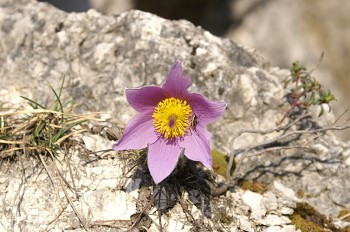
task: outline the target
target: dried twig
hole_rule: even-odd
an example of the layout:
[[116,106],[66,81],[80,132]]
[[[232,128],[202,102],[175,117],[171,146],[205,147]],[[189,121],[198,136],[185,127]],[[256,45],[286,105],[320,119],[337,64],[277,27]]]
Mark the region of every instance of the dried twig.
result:
[[350,217],[350,213],[348,213],[338,218],[340,219],[341,220],[342,220],[348,217]]
[[50,221],[46,224],[49,225],[55,222],[62,214],[66,209],[68,206],[68,204],[65,205],[65,206],[61,208],[61,209],[55,217],[54,215],[54,218]]
[[[232,168],[234,159],[237,154],[234,152],[233,145],[234,141],[240,136],[245,133],[254,133],[264,135],[277,132],[282,132],[281,135],[269,140],[253,146],[245,148],[240,150],[241,158],[236,166],[240,167],[244,159],[248,157],[257,156],[267,152],[283,150],[294,149],[311,149],[307,144],[289,146],[265,147],[271,144],[281,141],[296,135],[308,135],[306,134],[317,135],[313,137],[312,136],[311,140],[318,138],[328,131],[337,131],[349,129],[350,125],[346,125],[350,120],[348,119],[341,123],[336,124],[344,115],[347,111],[347,110],[338,117],[332,125],[327,127],[316,129],[304,130],[300,130],[292,131],[288,132],[292,126],[299,122],[303,119],[311,115],[305,113],[290,123],[281,128],[276,128],[264,131],[260,130],[253,130],[241,131],[235,136],[231,139],[231,151],[232,151],[230,155],[226,173],[227,178],[223,185],[216,189],[213,185],[209,184],[211,188],[211,195],[216,196],[220,195],[224,193],[230,188],[234,187],[237,183],[238,178],[233,177],[237,170],[231,173]],[[247,155],[249,152],[253,152],[251,154]]]
[[77,211],[75,207],[66,190],[64,186],[63,185],[62,178],[59,178],[61,187],[65,195],[65,196],[69,203],[76,215],[78,219],[83,226],[86,231],[89,231],[88,227],[85,223],[85,222]]
[[[231,143],[231,151],[232,151],[230,155],[228,164],[226,172],[226,177],[227,179],[231,178],[231,173],[230,171],[232,168],[233,163],[235,155],[234,150],[234,144],[235,140],[243,134],[250,133],[255,134],[259,134],[263,135],[270,134],[276,132],[284,132],[300,121],[305,118],[310,117],[310,114],[304,113],[303,114],[291,122],[282,127],[274,128],[273,128],[269,130],[251,130],[241,131],[231,138],[230,145]],[[259,145],[255,145],[249,148],[244,149],[245,152],[267,144],[269,144],[278,140],[282,138],[277,138],[279,139],[274,139],[268,142]]]
[[[56,163],[54,161],[53,163],[53,164],[56,170],[59,175],[60,178],[58,178],[60,182],[61,187],[65,195],[65,196],[69,203],[76,215],[78,219],[83,226],[86,231],[90,231],[88,230],[88,226],[85,223],[85,222],[77,211],[73,203],[66,190],[66,189],[63,184],[63,180],[65,182],[67,186],[69,186],[67,181],[63,176],[61,172],[59,170]],[[54,155],[50,152],[50,156],[51,156],[53,160],[56,160],[55,159]]]
[[[128,231],[131,231],[141,220],[143,216],[145,216],[150,217],[145,213],[147,209],[151,206],[152,202],[153,201],[149,201],[147,205],[146,205],[142,211],[143,212],[140,212],[138,216],[133,223],[128,229]],[[150,219],[152,220],[151,217]]]
[[[73,174],[71,166],[69,161],[69,157],[67,156],[65,156],[64,159],[65,159],[65,163],[66,163],[68,167],[69,173],[72,183],[73,189],[77,199],[79,199],[79,195],[77,191],[77,190],[73,176]],[[67,148],[65,146],[66,151],[65,149],[66,154],[69,154],[69,152]]]

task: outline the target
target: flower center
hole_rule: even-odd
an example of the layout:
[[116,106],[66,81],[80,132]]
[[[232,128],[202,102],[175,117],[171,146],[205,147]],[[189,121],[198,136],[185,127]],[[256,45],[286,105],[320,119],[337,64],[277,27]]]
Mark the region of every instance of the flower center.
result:
[[171,97],[172,98],[167,98],[159,102],[152,115],[154,120],[154,124],[155,130],[163,135],[166,139],[170,138],[171,139],[177,137],[183,136],[190,125],[190,118],[192,114],[191,108],[186,101]]

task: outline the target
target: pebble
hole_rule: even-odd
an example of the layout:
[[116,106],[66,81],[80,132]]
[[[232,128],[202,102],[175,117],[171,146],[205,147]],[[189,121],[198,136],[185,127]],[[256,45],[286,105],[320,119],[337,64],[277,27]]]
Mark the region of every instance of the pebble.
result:
[[279,226],[287,224],[291,222],[290,219],[284,216],[281,216],[270,214],[266,216],[266,217],[259,221],[262,224],[268,226]]
[[262,195],[248,190],[249,191],[244,192],[244,193],[242,196],[242,198],[243,202],[251,208],[252,213],[251,217],[256,218],[261,218],[266,213],[266,209],[265,209],[263,204],[262,203],[263,197]]

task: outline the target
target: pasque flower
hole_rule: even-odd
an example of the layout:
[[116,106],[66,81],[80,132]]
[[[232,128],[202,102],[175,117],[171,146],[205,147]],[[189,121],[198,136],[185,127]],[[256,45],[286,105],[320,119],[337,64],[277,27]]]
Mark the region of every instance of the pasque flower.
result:
[[188,159],[201,162],[205,166],[210,168],[212,165],[212,160],[210,150],[210,134],[205,127],[220,117],[224,112],[226,105],[224,102],[216,101],[211,101],[202,95],[197,93],[189,93],[187,89],[191,86],[192,82],[190,77],[184,76],[180,62],[178,60],[171,69],[169,74],[162,86],[147,86],[139,88],[128,88],[125,90],[127,99],[129,103],[138,113],[128,123],[121,138],[112,146],[114,150],[140,149],[148,147],[147,161],[150,173],[155,183],[159,183],[172,173],[175,167],[181,154],[184,154]]

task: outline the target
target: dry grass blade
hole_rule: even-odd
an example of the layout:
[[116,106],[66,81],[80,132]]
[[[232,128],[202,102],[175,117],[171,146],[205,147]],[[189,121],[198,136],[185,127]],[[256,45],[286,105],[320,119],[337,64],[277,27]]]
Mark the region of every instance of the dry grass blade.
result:
[[[67,157],[69,146],[67,142],[72,136],[83,133],[86,129],[81,128],[81,124],[89,120],[100,121],[98,113],[93,113],[81,115],[72,113],[75,107],[71,100],[67,101],[62,97],[63,93],[64,77],[60,88],[56,91],[53,87],[49,86],[53,94],[52,100],[49,107],[26,97],[21,97],[27,101],[31,109],[26,109],[23,107],[13,108],[5,107],[0,102],[0,162],[7,158],[16,158],[12,160],[20,160],[28,156],[32,156],[37,158],[43,166],[52,185],[57,198],[62,206],[60,211],[50,222],[50,224],[57,220],[65,209],[70,205],[83,228],[88,232],[88,225],[83,216],[78,213],[73,202],[68,193],[67,188],[74,189],[75,197],[79,197],[74,182],[72,170],[69,164]],[[59,153],[64,153],[64,160],[68,165],[73,187],[70,184],[64,177],[63,173],[59,170],[56,161],[61,162],[56,158]],[[68,203],[62,204],[57,183],[57,176],[62,190]],[[46,162],[51,159],[54,162]],[[22,164],[23,172],[24,168]]]
[[65,112],[42,109],[33,109],[31,110],[19,110],[12,112],[0,113],[1,123],[0,132],[0,148],[1,154],[0,158],[2,158],[14,155],[25,147],[27,151],[32,152],[36,149],[39,151],[42,150],[49,150],[55,153],[58,147],[71,136],[84,132],[84,129],[74,129],[80,124],[89,120],[98,120],[98,114],[80,115],[72,114],[69,112]]
[[9,141],[0,139],[0,143],[7,144],[16,145],[25,143],[22,141]]
[[338,218],[340,219],[341,220],[342,220],[346,218],[350,217],[350,213],[348,213]]
[[61,144],[63,141],[72,136],[76,134],[79,134],[87,130],[85,129],[80,129],[82,130],[78,130],[70,133],[64,136],[57,140],[54,144],[57,145]]
[[96,117],[100,114],[98,112],[82,115],[75,114],[68,112],[62,112],[46,109],[33,109],[27,110],[29,109],[23,110],[18,110],[17,108],[17,110],[10,112],[8,112],[0,113],[0,117],[8,117],[21,115],[19,116],[27,115],[27,116],[39,114],[47,115],[51,113],[52,114],[60,116],[63,115],[66,117],[81,118],[81,119],[90,120],[100,121],[101,120]]

